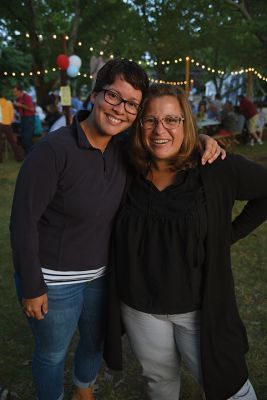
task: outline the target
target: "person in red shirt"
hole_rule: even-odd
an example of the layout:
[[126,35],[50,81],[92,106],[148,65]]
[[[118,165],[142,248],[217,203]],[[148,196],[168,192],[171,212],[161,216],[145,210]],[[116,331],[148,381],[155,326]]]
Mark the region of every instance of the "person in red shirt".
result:
[[19,83],[13,86],[13,94],[16,99],[14,105],[18,111],[20,115],[21,121],[21,142],[26,154],[30,151],[33,145],[34,125],[34,118],[35,110],[33,102],[31,97],[27,93],[23,91],[22,87]]
[[242,94],[238,96],[238,97],[240,105],[240,113],[244,115],[246,119],[247,127],[250,137],[250,145],[254,145],[254,141],[260,144],[260,141],[258,136],[256,132],[257,130],[257,124],[259,116],[258,113],[256,105],[250,100]]

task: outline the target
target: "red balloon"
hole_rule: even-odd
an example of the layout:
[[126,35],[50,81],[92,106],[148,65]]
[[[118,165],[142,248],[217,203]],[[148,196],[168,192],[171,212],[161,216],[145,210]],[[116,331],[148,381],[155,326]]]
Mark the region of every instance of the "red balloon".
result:
[[57,66],[63,70],[67,70],[67,69],[69,65],[69,58],[68,56],[64,54],[61,54],[57,56],[56,61]]

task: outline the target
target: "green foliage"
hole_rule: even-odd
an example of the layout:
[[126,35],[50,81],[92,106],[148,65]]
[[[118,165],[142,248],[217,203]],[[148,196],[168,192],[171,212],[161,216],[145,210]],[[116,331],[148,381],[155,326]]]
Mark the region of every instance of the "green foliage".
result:
[[[177,81],[184,81],[184,64],[161,65],[161,60],[171,60],[188,55],[215,69],[234,70],[243,67],[254,67],[267,76],[267,39],[266,30],[267,2],[263,0],[222,1],[208,0],[90,0],[52,0],[26,0],[22,2],[18,0],[1,0],[0,5],[0,28],[3,38],[1,46],[0,71],[7,70],[11,72],[51,69],[55,64],[56,56],[63,51],[59,35],[69,35],[67,43],[68,51],[81,57],[83,62],[81,72],[89,75],[91,55],[99,56],[100,51],[104,51],[104,58],[108,59],[110,54],[137,60],[142,59],[151,76],[166,80]],[[59,85],[59,73],[50,73],[44,76],[22,79],[34,84],[38,89],[38,96],[42,95],[54,85]],[[194,67],[198,86],[203,86],[204,82],[212,78],[217,85],[221,86],[222,80],[218,75],[209,73],[202,70],[200,74]],[[77,90],[83,85],[91,86],[91,80],[82,76],[77,79]],[[159,61],[157,67],[147,68],[145,61],[150,58]],[[266,90],[266,84],[261,81],[262,91]],[[52,40],[52,34],[57,34],[58,40]],[[90,52],[90,46],[95,49]],[[14,51],[14,57],[9,56]],[[30,37],[26,38],[28,32]],[[77,45],[81,42],[82,46]]]

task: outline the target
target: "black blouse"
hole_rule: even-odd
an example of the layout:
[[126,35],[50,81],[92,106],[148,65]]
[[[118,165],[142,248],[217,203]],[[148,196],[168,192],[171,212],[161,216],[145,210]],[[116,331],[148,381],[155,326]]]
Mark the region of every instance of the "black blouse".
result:
[[203,272],[203,263],[205,255],[204,247],[207,230],[207,219],[204,192],[198,168],[177,172],[176,183],[160,191],[149,181],[140,176],[134,177],[130,185],[124,204],[118,216],[114,236],[114,257],[119,295],[123,302],[134,308],[144,312],[160,314],[176,314],[189,312],[201,308]]

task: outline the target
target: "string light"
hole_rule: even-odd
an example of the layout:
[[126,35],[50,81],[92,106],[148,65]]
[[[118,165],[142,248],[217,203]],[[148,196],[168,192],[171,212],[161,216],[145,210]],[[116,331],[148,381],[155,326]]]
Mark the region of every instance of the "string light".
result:
[[[257,78],[262,80],[266,82],[267,81],[267,77],[264,76],[254,68],[249,67],[251,68],[243,69],[243,68],[237,71],[232,71],[229,73],[233,76],[241,75],[249,72],[254,74]],[[11,76],[16,76],[16,74],[20,74],[22,76],[26,76],[27,72],[11,72],[3,71],[5,72],[0,72],[0,76],[2,75],[6,77]],[[155,61],[148,61],[145,63],[148,67],[151,66],[157,66],[159,62]],[[28,72],[29,76],[38,75],[42,75],[42,71],[37,70],[36,73],[30,72]],[[210,67],[205,68],[207,67],[204,65],[202,65],[201,68],[204,69],[206,68],[209,72],[214,73],[216,72],[215,69],[211,69]],[[221,70],[216,70],[218,74],[223,76],[226,72]],[[60,69],[58,69],[54,67],[50,69],[53,73]],[[48,74],[49,70],[45,69],[43,72],[44,74]],[[178,82],[172,82],[172,84],[182,84],[184,83]],[[142,62],[140,59],[137,63],[141,66]],[[111,54],[109,57],[112,59],[115,57]],[[165,84],[168,81],[164,81]],[[85,74],[82,75],[85,77]],[[133,61],[132,59],[129,61]],[[198,64],[200,63],[196,63],[196,65]],[[87,78],[87,73],[86,76]],[[91,76],[90,77],[92,80]]]
[[185,84],[184,81],[179,82],[177,81],[168,81],[155,79],[149,78],[149,81],[153,83],[162,83],[171,85],[176,86],[184,85]]
[[[244,68],[234,71],[229,72],[232,76],[240,75],[246,73],[253,73],[257,78],[267,82],[267,77],[258,72],[254,67],[250,67],[245,69]],[[216,73],[223,76],[226,72],[220,69],[216,70],[217,69],[210,67],[212,66],[207,66],[192,58],[192,59],[187,55],[184,60],[189,61],[202,69],[212,73]],[[170,60],[153,61],[155,60],[145,61],[144,64],[149,67],[157,66],[159,63],[164,66],[165,65],[177,64],[183,62],[183,58],[181,57],[172,61]],[[16,76],[15,72],[10,72],[5,71],[0,73],[0,75],[9,76]],[[52,34],[52,39],[58,39],[58,34]],[[16,72],[19,74],[22,76],[25,76],[26,72]],[[93,53],[94,49],[93,46],[90,46],[89,50]],[[39,34],[38,36],[40,40],[43,40],[43,35]],[[110,54],[108,58],[112,59],[114,58],[114,54]],[[26,38],[30,38],[29,32],[25,33]],[[101,56],[104,55],[104,51],[102,49],[99,53]],[[42,72],[41,71],[37,71],[36,74],[41,76]],[[185,84],[180,82],[172,82],[172,84]],[[77,44],[81,47],[83,45],[80,40]],[[69,36],[65,34],[65,39],[69,41]],[[140,60],[136,62],[140,65],[144,63]],[[44,72],[46,75],[49,71],[45,68]],[[29,72],[30,77],[34,75],[33,72]],[[52,69],[53,72],[57,71],[56,67]]]
[[[249,68],[241,71],[231,71],[230,74],[233,75],[241,74],[245,72],[253,72],[258,78],[264,80],[266,82],[267,78],[261,74],[254,68]],[[190,59],[190,62],[195,64],[198,68],[201,64],[201,69],[208,69],[206,70],[215,74],[216,70],[212,67],[203,65],[199,62],[197,62],[193,59],[191,59],[188,55],[184,58],[188,61]],[[169,65],[173,63],[169,60],[165,61],[166,60],[162,60],[160,64],[164,65],[166,64]],[[175,59],[174,62],[176,64],[183,61],[183,58],[178,58],[180,59]],[[151,61],[151,63],[146,65],[157,66],[159,62],[155,62]],[[221,70],[217,70],[217,73],[218,74],[223,76],[225,72]],[[59,37],[55,34],[53,34],[51,38],[56,39]],[[25,36],[30,39],[30,34],[26,32]],[[78,46],[82,46],[82,42],[78,41]],[[88,50],[92,51],[95,49],[91,46]],[[64,39],[69,40],[69,36],[66,35]],[[105,53],[102,51],[100,51],[99,55],[103,55]],[[40,34],[39,37],[42,41],[43,35]],[[138,61],[138,64],[141,65],[143,61]],[[111,59],[115,56],[110,56]],[[6,76],[9,74],[3,74]]]

